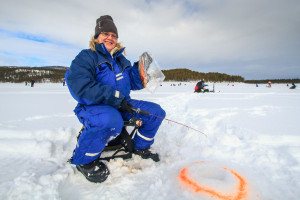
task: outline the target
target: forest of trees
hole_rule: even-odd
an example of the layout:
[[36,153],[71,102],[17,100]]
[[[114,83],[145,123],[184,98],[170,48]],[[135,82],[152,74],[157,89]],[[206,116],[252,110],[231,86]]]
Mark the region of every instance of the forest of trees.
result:
[[273,83],[300,83],[300,79],[268,79],[268,80],[266,79],[264,80],[246,80],[243,82],[248,83],[252,83],[265,84],[269,82],[270,80]]
[[[29,82],[34,79],[37,82],[44,83],[48,82],[55,83],[63,82],[65,74],[68,68],[69,67],[57,66],[33,67],[13,67],[15,66],[7,67],[8,66],[2,67],[0,65],[0,82],[7,82],[16,83]],[[203,80],[207,82],[233,82],[258,83],[267,83],[268,81],[272,81],[272,83],[300,83],[300,79],[285,79],[251,80],[244,80],[244,78],[240,76],[234,76],[222,73],[212,72],[206,73],[198,72],[187,69],[172,69],[168,70],[161,70],[165,76],[165,81],[178,81],[182,82],[193,81],[198,81]]]
[[31,80],[35,80],[35,82],[41,82],[39,83],[49,82],[56,83],[63,82],[64,80],[64,76],[68,68],[67,67],[57,66],[52,66],[46,67],[48,66],[44,67],[0,67],[0,82],[10,82],[15,83],[30,82]]
[[213,72],[205,73],[198,72],[187,69],[173,69],[169,70],[162,70],[162,71],[165,76],[165,81],[180,81],[184,82],[189,81],[195,81],[204,80],[207,82],[243,82],[244,78],[240,76],[233,76],[222,73]]

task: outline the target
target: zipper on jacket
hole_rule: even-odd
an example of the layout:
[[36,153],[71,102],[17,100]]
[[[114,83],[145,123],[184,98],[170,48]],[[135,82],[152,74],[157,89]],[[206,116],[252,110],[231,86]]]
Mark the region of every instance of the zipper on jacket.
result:
[[98,64],[97,66],[100,70],[101,68],[101,64],[106,63],[108,64],[110,69],[115,73],[113,66],[108,62],[104,61],[104,62]]

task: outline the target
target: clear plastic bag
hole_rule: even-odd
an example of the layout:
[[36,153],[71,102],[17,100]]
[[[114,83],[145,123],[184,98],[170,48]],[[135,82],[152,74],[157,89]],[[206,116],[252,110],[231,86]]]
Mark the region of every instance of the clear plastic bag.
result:
[[160,86],[165,78],[164,74],[162,73],[158,64],[151,54],[149,52],[145,52],[140,56],[139,63],[139,69],[140,75],[142,82],[142,84],[144,87],[145,88],[152,93],[154,93],[156,89]]

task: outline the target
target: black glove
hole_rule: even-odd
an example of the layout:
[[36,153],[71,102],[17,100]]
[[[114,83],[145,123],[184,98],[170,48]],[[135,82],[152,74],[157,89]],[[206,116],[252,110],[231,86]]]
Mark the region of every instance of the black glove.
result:
[[134,111],[132,110],[133,106],[127,101],[124,99],[123,99],[118,110],[125,113],[129,113],[133,115],[134,115]]

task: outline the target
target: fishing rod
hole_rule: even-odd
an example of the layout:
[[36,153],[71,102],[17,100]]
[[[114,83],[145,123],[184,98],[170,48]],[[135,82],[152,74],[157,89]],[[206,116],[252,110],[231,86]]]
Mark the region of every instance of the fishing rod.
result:
[[172,120],[158,116],[155,115],[148,112],[144,110],[139,109],[141,108],[135,109],[137,108],[132,108],[132,110],[138,114],[139,113],[145,115],[150,115],[155,117],[160,118],[164,120],[168,120],[167,121],[175,123],[183,126],[198,132],[204,134],[207,138],[207,134],[201,131],[186,125]]

